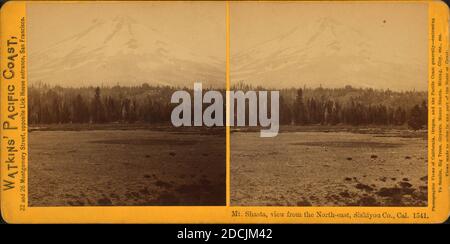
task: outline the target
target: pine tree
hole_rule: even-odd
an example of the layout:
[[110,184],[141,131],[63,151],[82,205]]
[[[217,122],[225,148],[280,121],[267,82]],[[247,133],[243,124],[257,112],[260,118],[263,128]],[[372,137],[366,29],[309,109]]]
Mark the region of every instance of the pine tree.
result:
[[423,121],[421,109],[418,105],[416,105],[412,108],[410,117],[408,121],[408,126],[414,130],[417,130],[422,128],[423,126]]
[[303,93],[302,89],[298,89],[296,99],[294,105],[294,116],[293,114],[294,119],[294,123],[298,125],[303,125],[307,124],[307,120],[308,121],[306,112],[305,105],[303,101]]

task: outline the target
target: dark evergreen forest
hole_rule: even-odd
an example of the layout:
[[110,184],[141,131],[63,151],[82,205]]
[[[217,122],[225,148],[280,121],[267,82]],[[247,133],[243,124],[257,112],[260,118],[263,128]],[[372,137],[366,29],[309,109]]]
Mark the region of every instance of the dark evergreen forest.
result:
[[[293,88],[280,90],[280,124],[285,125],[348,125],[355,126],[364,125],[368,126],[385,125],[406,125],[415,130],[427,127],[427,92],[421,91],[398,91],[355,88],[347,86],[342,88]],[[171,111],[177,105],[169,103],[172,94],[181,88],[165,86],[153,86],[146,84],[139,86],[88,87],[74,88],[66,88],[39,84],[28,87],[28,118],[31,125],[38,124],[93,123],[131,123],[170,124]],[[253,87],[240,83],[231,88],[231,90],[269,90],[262,87]],[[192,89],[186,89],[189,93],[193,93]]]

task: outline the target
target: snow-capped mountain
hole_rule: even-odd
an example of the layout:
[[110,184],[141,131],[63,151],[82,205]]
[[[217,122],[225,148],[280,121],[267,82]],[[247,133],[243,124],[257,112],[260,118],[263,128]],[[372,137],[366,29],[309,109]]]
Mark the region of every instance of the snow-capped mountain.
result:
[[194,81],[201,81],[208,85],[224,87],[225,78],[225,60],[220,58],[197,54],[194,50],[190,50],[182,45],[182,40],[176,41],[170,40],[164,35],[155,29],[139,23],[130,17],[119,16],[112,19],[95,19],[90,26],[82,31],[49,46],[43,50],[31,50],[30,58],[29,73],[30,82],[41,82],[53,85],[72,86],[101,85],[139,85],[145,82],[156,85],[191,86]]
[[[400,89],[412,89],[422,86],[412,83],[418,80],[417,75],[421,72],[426,72],[426,66],[420,64],[419,60],[409,60],[400,53],[394,53],[388,58],[379,54],[379,48],[374,46],[364,32],[346,26],[331,18],[323,18],[308,25],[301,24],[284,34],[255,46],[250,49],[237,53],[231,57],[231,78],[233,82],[243,81],[248,84],[279,88],[284,87],[296,87],[305,85],[309,87],[317,87],[321,85],[328,87],[343,87],[347,85],[362,87]],[[427,81],[423,80],[423,87],[426,88]]]
[[[225,57],[214,57],[200,53],[183,46],[183,40],[171,40],[162,33],[127,16],[118,16],[112,19],[94,19],[89,27],[41,50],[30,50],[29,63],[29,83],[40,82],[52,85],[71,86],[107,85],[139,85],[145,82],[154,85],[191,86],[194,81],[201,81],[206,86],[225,87]],[[417,81],[426,74],[427,67],[423,60],[408,59],[406,54],[400,50],[387,57],[380,54],[380,46],[373,43],[366,32],[351,28],[331,18],[322,18],[309,24],[301,23],[296,27],[281,35],[254,46],[231,56],[231,78],[233,82],[244,81],[245,83],[273,88],[308,86],[342,87],[348,84],[357,87],[385,88],[404,90],[427,87],[427,80]],[[232,46],[240,45],[237,39]]]

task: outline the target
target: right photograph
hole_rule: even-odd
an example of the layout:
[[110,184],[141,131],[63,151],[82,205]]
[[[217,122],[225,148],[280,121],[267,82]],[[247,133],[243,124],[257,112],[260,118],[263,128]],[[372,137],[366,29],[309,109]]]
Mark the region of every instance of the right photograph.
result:
[[428,49],[428,7],[426,3],[350,3],[252,2],[230,2],[230,90],[255,91],[279,91],[279,133],[273,137],[261,137],[258,127],[231,127],[230,142],[231,159],[230,186],[231,206],[428,206],[428,200]]

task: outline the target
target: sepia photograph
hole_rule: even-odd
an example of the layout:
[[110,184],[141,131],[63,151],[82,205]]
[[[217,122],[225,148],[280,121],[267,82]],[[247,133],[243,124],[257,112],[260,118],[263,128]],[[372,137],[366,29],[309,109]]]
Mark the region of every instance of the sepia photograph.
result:
[[290,235],[296,231],[283,226],[302,224],[363,224],[447,223],[449,214],[448,176],[449,142],[448,124],[450,103],[448,75],[449,6],[443,1],[182,1],[45,1],[8,1],[0,4],[1,68],[0,86],[1,112],[0,170],[2,183],[0,223],[67,224],[97,223],[102,224],[154,224],[174,227],[170,232],[155,230],[157,235],[178,240],[266,240]]
[[[428,120],[427,71],[427,5],[418,3],[402,4],[355,3],[351,4],[232,2],[230,6],[230,83],[232,110],[230,145],[230,200],[232,206],[427,206],[427,124]],[[216,93],[224,95],[226,88],[226,28],[225,2],[195,3],[191,2],[143,3],[134,2],[120,5],[100,3],[72,4],[33,3],[28,5],[29,49],[28,117],[29,125],[29,206],[117,206],[226,205],[226,130],[222,123],[209,126],[199,123],[196,111],[196,83],[200,88],[200,94]],[[194,98],[194,109],[189,97],[188,111],[181,108],[179,126],[174,126],[173,112],[177,106],[173,101],[173,95],[181,89]],[[265,137],[251,116],[262,113],[273,116],[269,120],[272,134]],[[269,91],[273,98],[264,101],[265,107],[251,107],[250,92],[262,93]],[[221,120],[225,121],[225,102],[221,101]],[[246,103],[239,105],[242,93]],[[278,99],[275,104],[274,90]]]
[[427,22],[428,6],[423,3],[384,4],[380,3],[354,3],[348,4],[285,2],[231,2],[230,7],[230,68],[231,90],[260,91],[279,90],[279,132],[275,137],[263,138],[257,128],[245,126],[231,127],[231,174],[231,206],[428,206],[427,182],[428,140],[428,55]]
[[193,82],[202,82],[205,91],[212,89],[225,91],[225,44],[226,40],[224,2],[135,2],[107,3],[98,2],[80,3],[27,3],[28,58],[29,188],[28,202],[30,207],[61,206],[222,206],[226,204],[226,144],[225,127],[174,127],[171,122],[171,113],[176,104],[171,103],[171,95],[181,89],[193,94]]

